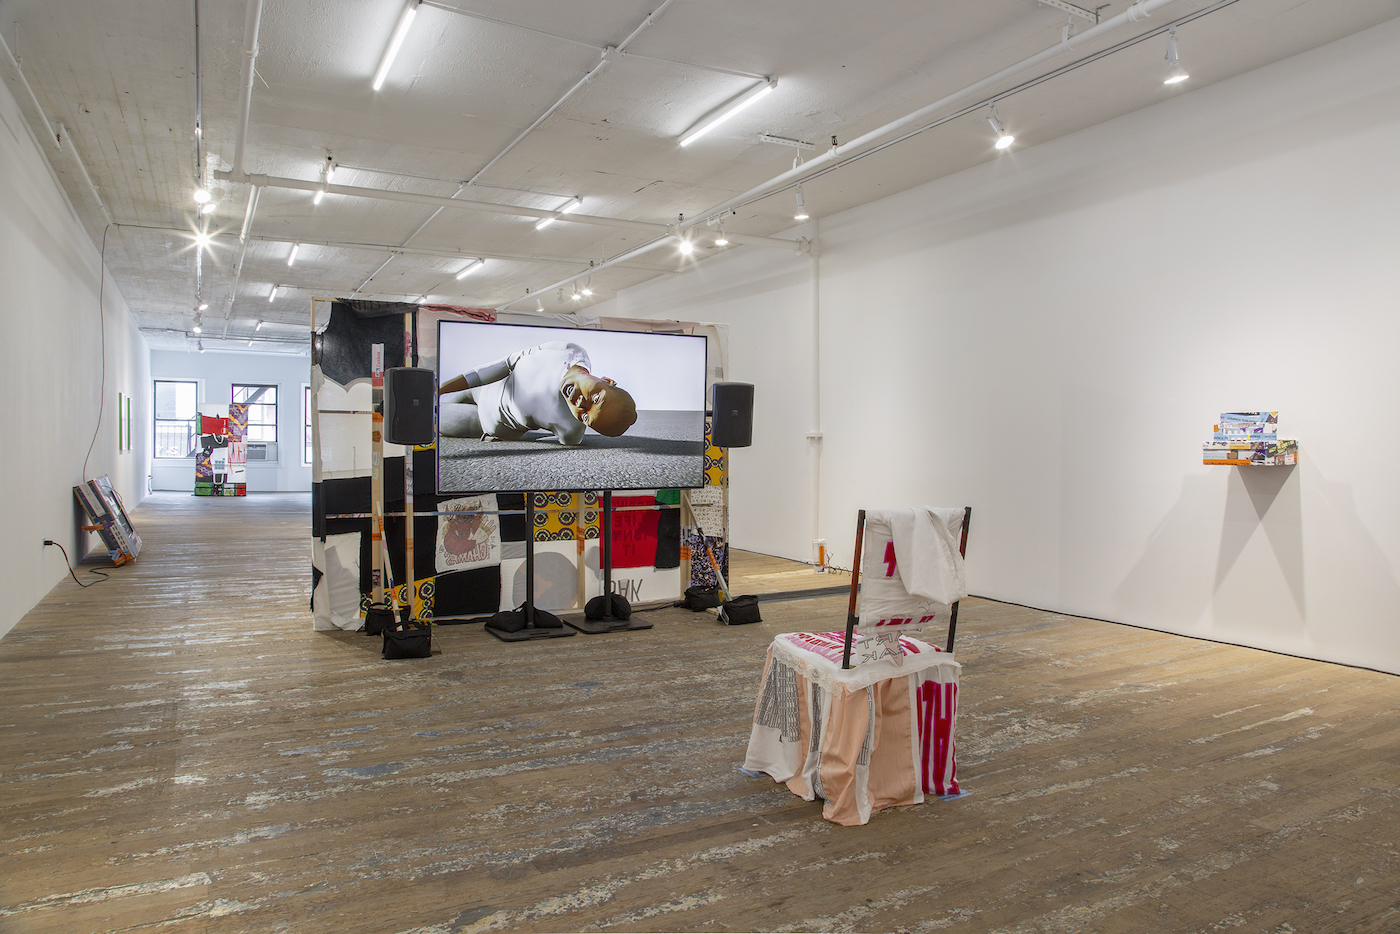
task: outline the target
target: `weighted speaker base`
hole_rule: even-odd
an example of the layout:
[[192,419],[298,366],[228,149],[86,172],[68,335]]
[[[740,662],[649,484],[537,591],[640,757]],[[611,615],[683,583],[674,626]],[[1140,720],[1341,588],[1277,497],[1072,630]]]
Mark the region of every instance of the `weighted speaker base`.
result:
[[598,634],[615,632],[643,630],[652,628],[653,623],[633,617],[626,620],[618,619],[590,619],[586,617],[578,619],[564,619],[566,625],[586,634]]

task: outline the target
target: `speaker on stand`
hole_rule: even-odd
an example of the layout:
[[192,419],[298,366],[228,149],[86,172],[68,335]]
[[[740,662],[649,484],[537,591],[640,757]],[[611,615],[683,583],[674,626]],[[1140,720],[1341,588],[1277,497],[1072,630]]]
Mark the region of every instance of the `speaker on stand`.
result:
[[714,446],[726,448],[752,446],[752,433],[754,390],[753,384],[734,382],[717,382],[713,385],[711,442]]
[[384,376],[384,437],[387,442],[403,445],[416,445],[431,444],[435,439],[434,425],[435,375],[433,369],[417,367],[386,368]]

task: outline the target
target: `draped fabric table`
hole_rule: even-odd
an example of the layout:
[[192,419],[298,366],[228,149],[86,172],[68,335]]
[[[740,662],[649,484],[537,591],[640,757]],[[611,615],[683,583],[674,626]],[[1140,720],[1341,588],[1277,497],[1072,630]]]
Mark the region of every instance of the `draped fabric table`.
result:
[[864,656],[852,670],[840,669],[845,633],[787,633],[776,636],[768,650],[744,767],[750,773],[766,773],[806,800],[824,798],[823,818],[847,826],[867,823],[872,813],[889,807],[922,803],[925,794],[959,794],[953,737],[960,665],[951,655],[912,637],[899,637],[906,656],[899,665],[873,640],[862,642],[851,658]]

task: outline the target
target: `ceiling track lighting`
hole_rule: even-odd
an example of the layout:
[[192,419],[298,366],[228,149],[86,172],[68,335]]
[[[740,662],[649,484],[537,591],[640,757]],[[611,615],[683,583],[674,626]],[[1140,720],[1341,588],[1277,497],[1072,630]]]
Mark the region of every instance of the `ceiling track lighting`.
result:
[[1169,65],[1168,73],[1163,82],[1166,85],[1173,85],[1189,79],[1189,74],[1180,63],[1176,35],[1176,28],[1172,27],[1169,32],[1169,36],[1165,58]]
[[337,167],[332,156],[327,156],[327,164],[324,170],[324,174],[323,187],[317,190],[313,196],[313,206],[319,205],[326,194],[326,187],[332,183]]
[[806,210],[802,186],[799,184],[796,188],[796,197],[797,207],[794,216],[794,220],[799,221],[804,221],[808,220],[810,216]]
[[216,211],[217,203],[211,200],[203,205],[200,211],[200,215],[208,215]]
[[543,314],[545,310],[541,300],[537,296],[536,301],[536,311]]
[[389,41],[372,81],[372,89],[376,91],[380,90],[408,32],[421,0],[406,0],[393,30]]
[[300,243],[294,243],[287,260],[287,264],[289,267],[293,265],[297,257],[299,250]]
[[589,274],[581,291],[581,294],[585,297],[590,297],[594,294],[591,288],[591,274]]
[[[576,196],[563,206],[557,209],[557,213],[562,214],[567,214],[577,212],[582,206],[582,196]],[[556,222],[557,218],[552,217],[539,220],[535,227],[537,231],[545,229]]]
[[196,334],[202,334],[202,324],[200,319],[197,316],[192,327],[192,332]]
[[212,195],[208,190],[201,186],[197,187],[193,195],[193,199],[198,205],[203,205],[211,201]]
[[201,312],[207,310],[209,306],[208,303],[200,302],[197,306],[196,311]]
[[704,116],[681,135],[678,141],[679,145],[684,147],[705,135],[774,90],[777,85],[777,78],[771,78],[754,85]]
[[202,339],[197,341],[197,348],[199,353],[204,353],[205,349],[202,343]]
[[988,121],[996,134],[997,138],[995,144],[996,150],[1006,150],[1014,141],[1015,137],[1006,131],[1005,127],[998,114],[994,103],[989,110]]
[[678,249],[681,255],[686,256],[690,256],[694,251],[694,242],[688,237],[682,236],[679,241]]
[[455,275],[456,280],[460,280],[473,273],[478,271],[485,265],[485,258],[479,258],[472,261]]
[[571,299],[576,302],[581,301],[583,296],[579,289],[577,282],[572,284]]
[[723,221],[720,219],[718,234],[713,242],[717,246],[726,246],[729,242],[724,230]]

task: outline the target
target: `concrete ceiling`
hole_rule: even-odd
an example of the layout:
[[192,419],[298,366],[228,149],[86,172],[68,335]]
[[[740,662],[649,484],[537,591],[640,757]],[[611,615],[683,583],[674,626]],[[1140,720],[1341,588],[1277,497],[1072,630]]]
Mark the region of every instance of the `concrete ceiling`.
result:
[[[697,216],[790,168],[797,150],[758,139],[764,133],[816,143],[806,158],[863,134],[1060,41],[1067,13],[1034,0],[670,0],[437,0],[422,5],[381,91],[370,84],[401,8],[401,0],[264,0],[244,171],[317,182],[329,156],[341,166],[334,183],[551,210],[580,195],[583,214],[663,225]],[[45,148],[95,242],[106,240],[106,261],[153,348],[190,349],[196,297],[195,232],[205,223],[215,240],[199,264],[206,347],[245,350],[251,337],[288,340],[254,345],[256,350],[298,352],[303,348],[311,296],[346,296],[498,307],[654,239],[657,232],[560,222],[538,232],[531,218],[331,194],[314,206],[311,192],[263,187],[236,282],[239,237],[252,187],[213,175],[232,168],[238,132],[246,0],[199,0],[199,67],[196,71],[196,0],[11,0],[0,5],[0,30],[43,114],[22,102],[38,137],[62,124],[68,146]],[[1165,39],[1159,35],[1000,101],[997,110],[1018,141],[1007,153],[995,152],[985,110],[968,114],[805,183],[805,204],[820,218],[1061,136],[1332,41],[1400,15],[1400,0],[1240,0],[1180,26],[1178,43],[1191,80],[1163,86]],[[578,310],[654,276],[675,274],[720,249],[703,237],[695,257],[681,257],[672,244],[592,276],[592,299],[539,293],[547,312]],[[1213,5],[1212,0],[1178,1],[972,99],[968,103]],[[728,232],[795,238],[794,193],[786,189],[725,216]],[[704,139],[681,149],[676,137],[707,112],[754,84],[760,75],[777,76],[778,89]],[[602,60],[600,49],[620,43],[662,8],[626,49],[502,157],[502,152]],[[201,173],[218,206],[202,219],[191,196]],[[196,88],[203,115],[203,166],[196,166]],[[473,276],[454,278],[470,256],[493,257]],[[1100,12],[1106,19],[1127,9],[1129,0],[1115,0]]]

